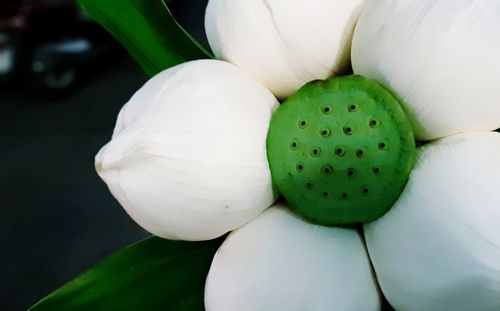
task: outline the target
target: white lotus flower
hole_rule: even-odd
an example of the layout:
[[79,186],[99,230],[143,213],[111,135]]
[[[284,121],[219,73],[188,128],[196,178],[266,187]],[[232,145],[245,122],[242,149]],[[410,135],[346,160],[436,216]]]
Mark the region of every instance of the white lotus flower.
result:
[[[363,242],[354,229],[315,226],[291,214],[281,204],[258,216],[276,199],[266,158],[266,133],[277,102],[271,93],[281,97],[290,94],[307,81],[326,77],[349,65],[344,56],[350,45],[349,36],[363,1],[263,1],[211,0],[207,12],[207,31],[215,54],[240,67],[219,61],[194,61],[166,70],[147,83],[121,111],[112,140],[96,157],[96,167],[114,195],[132,217],[146,229],[162,237],[191,240],[211,239],[233,230],[214,258],[207,282],[205,303],[208,310],[378,310],[380,301]],[[392,210],[381,218],[365,226],[368,249],[383,292],[394,307],[404,310],[500,310],[500,181],[500,167],[494,158],[500,151],[500,134],[483,132],[452,136],[420,148],[418,161],[406,188]],[[474,130],[490,130],[500,122],[499,103],[493,90],[499,87],[499,61],[492,58],[499,48],[498,2],[482,0],[461,1],[439,0],[372,0],[363,15],[354,36],[354,70],[376,79],[390,88],[401,98],[420,138],[433,138]],[[366,119],[366,126],[379,127],[378,119]],[[323,138],[336,135],[318,128]],[[352,127],[345,127],[343,135],[351,135]],[[378,143],[379,152],[384,152],[387,145]],[[328,105],[322,113],[333,113]],[[307,127],[307,122],[293,125]]]
[[352,59],[354,72],[376,80],[393,90],[401,98],[412,121],[417,139],[426,140],[439,138],[462,132],[481,130],[494,130],[500,127],[500,98],[498,94],[500,87],[500,1],[490,0],[470,0],[466,1],[448,0],[373,0],[368,3],[357,25],[352,48]]
[[271,90],[278,98],[286,98],[307,82],[318,79],[324,79],[339,73],[345,73],[350,67],[350,52],[352,36],[355,24],[366,0],[263,0],[259,1],[239,0],[210,0],[206,12],[205,24],[207,35],[211,48],[217,57],[235,64]]

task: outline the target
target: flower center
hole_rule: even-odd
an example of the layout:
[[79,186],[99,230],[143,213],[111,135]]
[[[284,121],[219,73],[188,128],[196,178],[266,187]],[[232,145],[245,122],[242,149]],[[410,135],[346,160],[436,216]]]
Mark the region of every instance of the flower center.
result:
[[406,183],[414,163],[415,153],[415,143],[411,126],[397,99],[377,82],[358,76],[346,76],[308,83],[283,103],[273,116],[267,138],[267,150],[273,181],[295,211],[304,217],[319,224],[330,225],[370,221],[382,216],[398,198]]

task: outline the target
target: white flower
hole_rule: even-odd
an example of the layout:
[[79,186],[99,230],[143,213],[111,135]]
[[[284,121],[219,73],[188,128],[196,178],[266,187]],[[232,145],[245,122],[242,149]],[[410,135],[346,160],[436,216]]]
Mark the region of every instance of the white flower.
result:
[[[125,106],[119,116],[113,138],[96,157],[96,167],[114,195],[134,219],[148,230],[162,237],[191,240],[211,239],[233,230],[215,256],[206,285],[206,306],[208,310],[378,310],[381,306],[377,287],[362,240],[355,229],[326,227],[311,224],[293,215],[280,204],[257,216],[274,202],[275,196],[266,157],[266,136],[271,116],[278,104],[274,96],[285,97],[310,80],[327,77],[348,66],[349,37],[364,1],[210,0],[206,21],[208,36],[216,55],[240,67],[219,61],[194,61],[165,71],[152,79]],[[362,14],[354,37],[353,58],[355,71],[376,79],[390,88],[402,99],[419,138],[434,138],[474,130],[485,132],[451,136],[419,148],[417,164],[404,191],[391,211],[381,218],[364,226],[368,250],[383,292],[394,307],[403,310],[500,310],[500,168],[495,157],[500,153],[500,134],[487,132],[500,124],[500,106],[495,91],[500,88],[500,40],[500,2],[493,0],[420,0],[372,0]]]

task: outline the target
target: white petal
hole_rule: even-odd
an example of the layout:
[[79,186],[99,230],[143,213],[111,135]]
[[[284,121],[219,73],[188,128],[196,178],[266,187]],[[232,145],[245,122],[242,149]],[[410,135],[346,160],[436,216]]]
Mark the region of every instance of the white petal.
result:
[[199,240],[216,238],[246,223],[272,204],[274,197],[266,154],[266,135],[271,116],[278,103],[271,93],[252,79],[247,77],[236,67],[228,63],[217,61],[202,60],[183,64],[158,74],[136,93],[120,112],[112,140],[96,155],[96,166],[99,174],[109,186],[110,190],[134,220],[153,234],[170,239]]
[[380,310],[380,299],[378,289],[372,273],[369,260],[362,239],[355,229],[325,227],[308,223],[294,215],[282,205],[278,204],[266,211],[255,220],[243,227],[231,233],[215,255],[207,280],[205,291],[205,306],[208,311],[258,311],[263,310],[284,311],[305,310],[309,311],[322,310]]
[[455,133],[482,130],[493,130],[500,127],[500,98],[498,94],[500,87],[500,1],[488,0],[373,0],[365,7],[357,25],[353,41],[352,58],[354,72],[376,80],[385,85],[401,97],[412,121],[417,139],[426,140],[448,136]]
[[350,50],[353,30],[358,17],[366,0],[229,0],[209,0],[205,18],[205,26],[210,45],[217,57],[234,63],[266,86],[277,96],[283,98],[290,95],[307,82],[317,79],[324,79],[336,73],[341,73],[350,67]]
[[365,227],[365,234],[370,255],[383,291],[391,304],[398,310],[500,310],[500,167],[499,163],[500,145],[500,133],[471,133],[457,135],[425,146],[419,152],[419,160],[400,199],[386,215]]

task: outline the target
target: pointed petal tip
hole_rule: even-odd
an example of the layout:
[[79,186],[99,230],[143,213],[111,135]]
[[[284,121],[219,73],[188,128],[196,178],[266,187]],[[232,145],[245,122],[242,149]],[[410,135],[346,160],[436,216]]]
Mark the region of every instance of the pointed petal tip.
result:
[[220,236],[238,227],[254,218],[274,201],[271,176],[266,156],[266,135],[272,113],[278,104],[276,98],[264,87],[245,75],[236,66],[221,61],[201,60],[182,64],[161,73],[146,83],[122,109],[113,138],[95,157],[96,170],[113,194],[133,219],[147,230],[161,237],[190,240],[205,240]]

